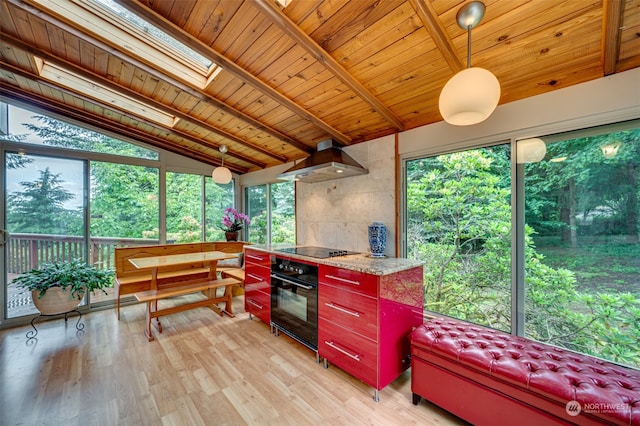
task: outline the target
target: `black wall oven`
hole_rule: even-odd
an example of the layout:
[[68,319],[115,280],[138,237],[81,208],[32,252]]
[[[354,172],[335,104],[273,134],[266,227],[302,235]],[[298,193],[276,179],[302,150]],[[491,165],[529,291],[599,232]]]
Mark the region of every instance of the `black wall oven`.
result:
[[271,276],[271,322],[276,332],[281,331],[295,339],[311,349],[317,352],[318,299],[318,266],[283,258],[277,257],[272,265]]

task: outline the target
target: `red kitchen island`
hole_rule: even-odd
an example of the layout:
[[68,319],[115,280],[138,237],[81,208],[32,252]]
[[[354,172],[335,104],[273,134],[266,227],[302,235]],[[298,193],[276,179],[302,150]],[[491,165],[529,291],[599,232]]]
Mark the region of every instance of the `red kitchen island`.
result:
[[[421,261],[399,258],[373,258],[363,254],[352,254],[321,259],[279,252],[277,247],[253,245],[250,249],[254,256],[261,252],[274,256],[313,262],[318,265],[317,330],[317,354],[324,359],[325,369],[331,363],[374,388],[374,400],[379,401],[379,391],[396,379],[410,366],[410,343],[408,337],[412,330],[423,323],[423,269]],[[247,275],[251,274],[257,265],[252,265],[247,257]],[[249,312],[256,311],[255,307],[247,306]],[[255,315],[266,322],[266,318]]]

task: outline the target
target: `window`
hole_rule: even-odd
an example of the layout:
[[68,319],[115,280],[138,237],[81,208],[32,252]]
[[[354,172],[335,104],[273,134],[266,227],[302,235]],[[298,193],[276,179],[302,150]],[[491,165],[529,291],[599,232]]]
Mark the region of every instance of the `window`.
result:
[[193,174],[177,173],[168,172],[166,175],[166,215],[167,243],[185,243],[202,241],[203,237],[203,216],[202,212],[203,200],[203,181],[202,176]]
[[640,366],[640,248],[639,235],[640,157],[640,127],[626,130],[596,129],[580,135],[557,135],[547,138],[547,154],[543,161],[524,164],[525,219],[526,223],[525,298],[525,336],[630,365]]
[[221,185],[214,182],[211,176],[205,177],[205,204],[206,208],[205,210],[206,232],[205,241],[220,241],[225,239],[225,234],[222,228],[222,219],[226,208],[235,206],[234,187],[233,179],[229,184]]
[[[514,148],[507,144],[429,157],[406,160],[406,218],[405,222],[407,257],[424,260],[425,311],[439,313],[509,332],[514,330],[529,338],[636,367],[640,366],[640,243],[640,129],[636,121],[598,128],[541,137],[544,158],[522,155],[524,142],[514,142]],[[511,159],[511,152],[519,152],[515,159]]]
[[9,122],[9,135],[5,138],[10,141],[60,147],[70,149],[132,157],[157,160],[159,156],[157,152],[92,131],[63,122],[54,118],[28,111],[12,105],[8,105]]
[[407,236],[408,258],[425,260],[425,309],[506,331],[510,331],[510,258],[511,224],[509,155],[510,145],[499,145],[489,148],[485,148],[408,161],[406,168],[407,196]]
[[253,186],[245,188],[245,196],[246,210],[251,220],[251,224],[249,228],[249,241],[260,244],[271,243],[288,243],[295,244],[296,240],[295,229],[295,182],[283,182],[274,184]]

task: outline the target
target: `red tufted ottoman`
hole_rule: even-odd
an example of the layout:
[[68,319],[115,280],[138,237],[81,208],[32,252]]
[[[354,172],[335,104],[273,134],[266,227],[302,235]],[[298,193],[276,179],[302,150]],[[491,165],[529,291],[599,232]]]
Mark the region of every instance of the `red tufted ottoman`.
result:
[[428,321],[414,330],[410,335],[413,403],[417,405],[423,398],[476,425],[614,424],[640,426],[640,371],[620,366],[598,359],[462,321],[442,318],[437,318]]

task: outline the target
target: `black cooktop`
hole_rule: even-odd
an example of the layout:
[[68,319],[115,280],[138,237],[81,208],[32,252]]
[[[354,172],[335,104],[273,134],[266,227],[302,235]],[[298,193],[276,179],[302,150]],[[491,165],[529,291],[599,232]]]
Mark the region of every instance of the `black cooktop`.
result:
[[357,254],[357,252],[353,252],[345,250],[335,249],[323,247],[311,246],[298,246],[300,247],[280,248],[274,250],[280,252],[287,253],[316,258],[328,258],[348,255]]

